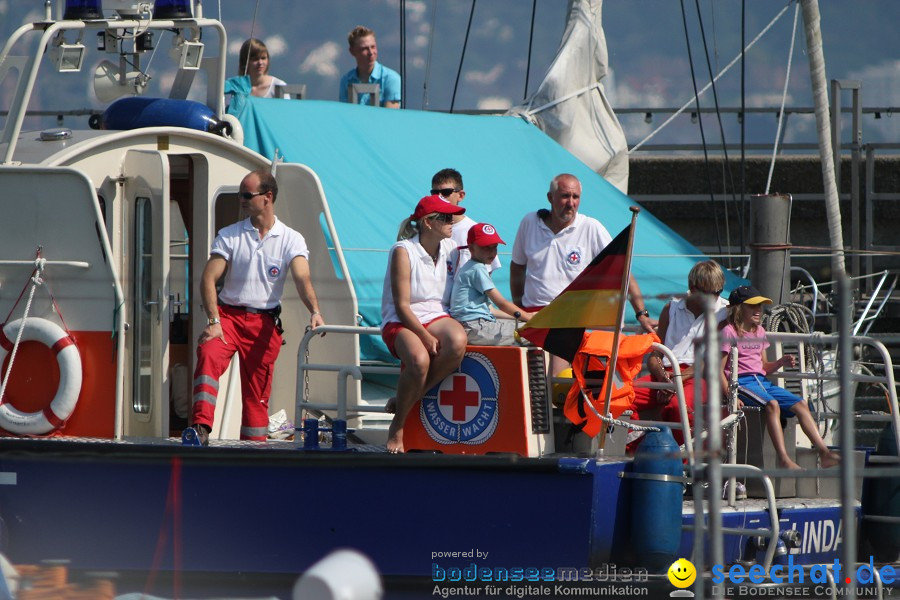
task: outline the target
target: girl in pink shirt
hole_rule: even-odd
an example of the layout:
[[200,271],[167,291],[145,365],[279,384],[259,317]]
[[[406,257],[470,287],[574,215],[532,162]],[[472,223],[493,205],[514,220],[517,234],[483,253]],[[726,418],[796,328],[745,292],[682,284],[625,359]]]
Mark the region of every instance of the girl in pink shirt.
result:
[[779,415],[784,411],[787,417],[795,415],[802,429],[818,452],[822,467],[827,468],[839,464],[840,456],[829,449],[820,435],[815,421],[806,402],[794,394],[769,382],[766,376],[787,365],[794,366],[794,356],[786,355],[773,362],[766,361],[763,354],[768,345],[765,329],[761,325],[762,305],[773,303],[770,299],[763,297],[755,287],[741,286],[731,292],[726,324],[722,330],[722,342],[723,364],[722,383],[726,396],[729,390],[730,370],[729,356],[732,346],[737,346],[738,394],[740,405],[754,405],[764,407],[766,411],[766,425],[781,467],[791,469],[800,469],[787,452]]

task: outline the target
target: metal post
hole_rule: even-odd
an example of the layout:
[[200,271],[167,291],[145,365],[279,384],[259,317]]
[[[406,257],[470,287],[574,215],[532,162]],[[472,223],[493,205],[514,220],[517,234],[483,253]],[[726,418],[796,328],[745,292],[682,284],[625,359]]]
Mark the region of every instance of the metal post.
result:
[[790,220],[792,200],[790,194],[751,195],[752,236],[750,245],[751,253],[751,281],[764,295],[773,299],[778,304],[786,302],[788,298],[790,259]]
[[[857,80],[831,80],[832,107],[831,120],[832,147],[834,158],[836,186],[839,198],[841,194],[842,158],[841,136],[843,119],[841,94],[843,90],[850,90],[852,94],[852,106],[851,157],[850,170],[851,182],[850,187],[851,209],[851,246],[855,249],[860,248],[859,165],[861,140],[862,142],[861,121],[860,90],[861,82]],[[860,276],[860,256],[856,253],[851,260],[851,275]]]
[[834,176],[835,184],[837,189],[838,197],[840,197],[842,176],[841,165],[841,140],[842,118],[842,101],[840,80],[831,80],[831,139],[833,163],[835,171]]
[[[848,396],[851,385],[852,346],[851,331],[851,312],[852,298],[850,281],[846,274],[842,274],[836,279],[840,298],[838,319],[839,319],[838,363],[840,391],[840,436],[839,440],[841,456],[840,471],[841,516],[843,524],[843,537],[841,551],[841,562],[845,570],[850,570],[855,563],[857,544],[854,479],[855,473],[853,429],[853,398]],[[856,600],[856,582],[845,584],[846,579],[842,577],[843,595],[851,600]]]
[[711,555],[711,563],[715,565],[724,565],[724,552],[722,532],[721,496],[722,492],[721,435],[720,418],[721,412],[721,396],[722,390],[719,381],[721,370],[721,356],[715,306],[711,297],[704,296],[704,312],[707,347],[704,367],[707,384],[708,424],[708,465],[707,472],[709,484],[709,528]]
[[[856,85],[852,88],[852,106],[853,110],[852,125],[853,139],[851,143],[851,202],[853,219],[852,240],[852,249],[860,249],[860,180],[859,176],[860,152],[862,142],[861,119],[860,88],[860,81],[853,81]],[[861,257],[859,253],[854,253],[852,264],[852,275],[859,276],[863,274],[860,270]],[[865,282],[865,287],[871,291],[872,281],[868,278]]]
[[[865,242],[862,249],[868,251],[873,249],[874,243],[874,202],[878,198],[874,189],[875,181],[875,150],[870,144],[866,149],[866,170],[865,175],[866,179],[865,188],[864,206],[865,210]],[[865,273],[871,273],[873,269],[873,260],[871,255],[867,254],[865,258],[866,269]]]

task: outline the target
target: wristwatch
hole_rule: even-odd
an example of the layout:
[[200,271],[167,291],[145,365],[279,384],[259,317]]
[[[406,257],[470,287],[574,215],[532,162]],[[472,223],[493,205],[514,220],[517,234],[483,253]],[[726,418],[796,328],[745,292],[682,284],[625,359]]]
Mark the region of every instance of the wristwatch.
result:
[[220,319],[217,317],[215,318],[209,318],[208,321],[208,325],[213,325],[218,324],[220,323]]
[[649,317],[649,311],[647,310],[636,311],[635,315],[637,319],[640,319],[640,317],[645,316]]

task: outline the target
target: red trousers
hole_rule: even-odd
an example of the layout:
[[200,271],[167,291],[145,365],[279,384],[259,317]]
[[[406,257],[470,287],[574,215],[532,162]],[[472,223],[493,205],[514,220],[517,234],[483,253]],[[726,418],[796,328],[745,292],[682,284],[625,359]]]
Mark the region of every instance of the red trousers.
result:
[[240,439],[249,440],[263,440],[267,439],[268,407],[275,361],[281,349],[282,337],[276,328],[274,316],[266,314],[256,314],[220,305],[219,312],[225,341],[219,338],[207,342],[197,347],[197,366],[194,374],[192,416],[192,422],[212,428],[221,375],[227,369],[234,354],[238,352],[242,397],[242,420]]

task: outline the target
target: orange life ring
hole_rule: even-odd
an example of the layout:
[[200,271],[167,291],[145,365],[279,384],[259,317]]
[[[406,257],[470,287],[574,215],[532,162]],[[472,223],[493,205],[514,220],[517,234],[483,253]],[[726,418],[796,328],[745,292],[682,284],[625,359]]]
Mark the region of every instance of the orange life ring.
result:
[[[82,381],[82,367],[79,353],[74,341],[61,327],[50,321],[41,318],[29,317],[24,320],[24,328],[21,341],[36,341],[44,344],[56,355],[60,373],[60,382],[55,396],[48,406],[42,410],[28,413],[18,410],[7,402],[0,403],[0,428],[13,433],[36,435],[48,433],[62,426],[74,411],[80,393]],[[18,319],[5,324],[0,335],[0,366],[4,362],[23,324],[23,319]]]

